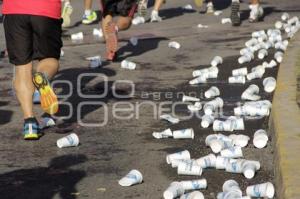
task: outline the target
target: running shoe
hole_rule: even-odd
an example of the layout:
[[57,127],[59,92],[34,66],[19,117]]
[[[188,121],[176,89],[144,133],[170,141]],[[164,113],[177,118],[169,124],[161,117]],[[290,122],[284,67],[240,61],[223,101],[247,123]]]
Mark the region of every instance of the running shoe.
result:
[[25,141],[26,140],[36,140],[40,138],[41,136],[41,135],[38,122],[37,121],[35,118],[27,118],[29,119],[25,119],[24,124],[23,133]]
[[110,22],[105,29],[106,33],[106,44],[107,60],[110,61],[114,61],[115,59],[118,46],[117,28],[115,23],[111,22]]
[[88,15],[84,14],[82,18],[82,23],[86,25],[90,24],[96,21],[97,19],[97,13],[94,11],[92,11],[90,15]]
[[249,21],[250,23],[257,22],[262,19],[264,12],[263,8],[261,6],[257,5],[251,5],[249,6],[251,10],[249,18]]
[[209,14],[214,13],[214,7],[212,2],[209,2],[207,5],[206,13]]
[[33,74],[33,82],[40,94],[40,101],[42,109],[47,113],[51,115],[52,115],[58,112],[58,102],[57,97],[52,88],[48,80],[43,73],[42,73],[37,72]]
[[240,11],[240,3],[236,2],[232,2],[231,9],[231,18],[230,16],[232,23],[232,25],[235,26],[239,26],[241,23],[240,14],[239,9]]
[[158,22],[162,21],[162,18],[158,15],[158,11],[153,10],[151,14],[151,22]]
[[148,0],[140,0],[138,4],[138,14],[139,16],[144,17],[147,15],[147,10]]
[[66,2],[64,5],[62,12],[61,18],[62,16],[63,22],[62,27],[69,27],[71,23],[71,15],[73,11],[73,8],[69,2]]
[[194,0],[195,5],[200,8],[200,6],[201,8],[203,4],[203,0]]

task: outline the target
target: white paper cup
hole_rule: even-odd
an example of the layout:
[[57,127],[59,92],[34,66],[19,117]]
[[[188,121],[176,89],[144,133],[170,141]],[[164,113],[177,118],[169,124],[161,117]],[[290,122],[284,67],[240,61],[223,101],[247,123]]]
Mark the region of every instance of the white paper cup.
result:
[[192,85],[203,83],[206,83],[207,82],[207,78],[205,76],[201,75],[202,76],[198,76],[198,77],[194,79],[189,81],[189,84]]
[[277,62],[275,60],[271,60],[269,64],[268,62],[267,68],[272,68],[276,66],[277,66]]
[[193,71],[192,75],[194,76],[192,77],[196,77],[204,75],[205,73],[209,73],[209,68],[206,68],[202,69]]
[[173,199],[178,197],[184,194],[184,190],[181,184],[182,183],[176,182],[172,182],[174,183],[171,183],[169,187],[164,191],[163,195],[164,199]]
[[203,169],[208,168],[215,168],[216,166],[216,156],[214,154],[210,154],[208,155],[207,155],[196,160],[196,163],[202,167]]
[[209,146],[210,146],[210,147],[214,153],[218,153],[223,149],[224,145],[222,141],[217,139],[213,140],[212,140]]
[[230,18],[222,18],[221,23],[224,24],[230,23],[231,25],[232,22]]
[[153,132],[152,136],[153,134],[153,138],[154,137],[157,139],[159,139],[173,137],[173,134],[170,128],[167,129],[161,132]]
[[247,67],[245,67],[241,68],[232,70],[232,76],[244,76],[248,74],[248,72]]
[[182,100],[182,102],[199,102],[200,100],[200,99],[195,97],[183,95]]
[[259,50],[258,54],[258,58],[261,59],[263,59],[268,56],[268,51],[266,49],[262,49],[260,50]]
[[231,190],[227,192],[224,192],[224,194],[223,199],[236,199],[234,198],[238,199],[236,198],[240,199],[242,197],[242,193],[241,195],[240,191],[236,190]]
[[132,24],[135,25],[137,25],[145,23],[145,18],[140,16],[135,17],[132,21]]
[[220,152],[222,157],[233,158],[238,158],[243,157],[243,155],[242,148],[238,146],[236,146],[234,147],[228,148],[223,150]]
[[234,190],[238,191],[242,197],[242,191],[241,191],[238,183],[234,180],[228,180],[226,181],[225,181],[222,187],[223,191],[224,192],[228,192]]
[[102,29],[100,29],[94,28],[93,31],[93,36],[101,38],[102,36],[103,38],[103,33]]
[[164,114],[160,116],[160,119],[166,120],[171,123],[174,124],[178,123],[181,121],[179,119],[167,114]]
[[180,182],[185,191],[189,190],[193,190],[206,189],[207,187],[207,180],[205,179],[199,179],[199,180],[183,181]]
[[189,151],[185,150],[183,151],[181,151],[176,153],[170,154],[166,156],[166,160],[168,164],[171,164],[173,160],[184,160],[191,159],[191,157]]
[[279,63],[281,63],[283,59],[283,53],[279,51],[277,52],[276,52],[274,56],[275,60]]
[[276,79],[272,77],[268,77],[264,79],[263,82],[264,90],[269,93],[273,92],[275,90],[276,86]]
[[57,146],[60,148],[70,147],[74,147],[79,145],[79,137],[74,133],[71,134],[65,137],[61,138],[58,140],[57,141]]
[[275,193],[275,189],[273,184],[269,182],[266,182],[268,183],[259,184],[251,186],[248,186],[246,190],[247,195],[253,197],[261,197],[261,198],[265,197],[270,198],[270,199],[274,197]]
[[176,139],[194,139],[194,130],[191,128],[187,129],[185,129],[173,131],[173,138]]
[[266,71],[256,71],[249,73],[247,76],[247,78],[249,81],[254,79],[261,78],[262,78],[265,72]]
[[227,119],[232,122],[233,128],[233,130],[244,130],[245,128],[244,122],[243,118],[240,118],[235,116],[231,116]]
[[136,46],[138,45],[138,38],[136,37],[131,37],[129,41],[130,41],[131,45]]
[[243,64],[251,61],[252,59],[250,54],[246,54],[238,58],[238,62],[239,64]]
[[121,63],[121,68],[125,69],[134,70],[136,69],[136,64],[132,62],[125,60],[124,59]]
[[216,87],[214,86],[212,87],[204,93],[205,97],[208,98],[216,97],[220,95],[220,90]]
[[229,163],[230,159],[231,158],[226,158],[221,156],[217,156],[216,159],[216,169],[225,169],[227,164]]
[[[245,46],[248,47],[254,46],[254,45],[258,44],[258,40],[255,38],[253,38],[245,42]],[[261,33],[258,37],[262,36]]]
[[281,30],[283,27],[283,23],[280,21],[276,21],[275,24],[275,28]]
[[235,77],[230,77],[228,78],[228,82],[231,84],[236,83],[245,84],[246,83],[246,79],[245,76],[233,76]]
[[181,196],[180,199],[204,199],[204,195],[199,191],[193,191],[195,192],[188,193]]
[[177,168],[177,171],[178,175],[190,175],[201,176],[202,174],[202,170],[201,166],[197,165],[197,164],[193,162],[191,163],[180,163]]
[[177,168],[180,163],[189,163],[189,164],[193,162],[195,162],[195,160],[193,159],[176,159],[172,160],[171,164],[172,168]]
[[211,66],[215,66],[219,65],[223,63],[223,61],[222,57],[218,56],[215,56],[211,62]]
[[267,131],[260,129],[262,130],[257,130],[254,134],[253,143],[255,147],[261,149],[265,147],[267,145],[268,141],[268,136],[266,132]]
[[242,173],[243,171],[243,164],[245,160],[231,159],[230,160],[228,164],[227,164],[225,168],[226,172],[235,173]]
[[228,137],[230,138],[233,140],[233,144],[236,146],[242,147],[242,148],[247,146],[250,139],[250,137],[245,135],[237,135],[233,134]]
[[281,16],[282,21],[286,21],[290,18],[289,14],[285,12],[285,14],[284,12]]
[[243,172],[244,176],[248,179],[250,179],[254,178],[255,174],[257,169],[255,164],[249,161],[250,162],[245,162],[243,166]]
[[119,181],[119,185],[124,186],[131,186],[133,185],[142,183],[143,179],[143,177],[141,173],[137,170],[131,170],[127,175],[120,180]]
[[169,42],[168,46],[169,48],[180,49],[181,45],[177,42],[176,41],[173,41]]
[[83,40],[83,36],[84,38],[83,33],[84,32],[80,32],[78,33],[72,34],[71,37],[72,40]]
[[190,111],[195,112],[196,111],[200,111],[202,108],[201,102],[197,102],[193,105],[188,105],[187,107]]
[[208,128],[210,124],[211,125],[213,123],[214,119],[215,118],[211,115],[205,115],[202,117],[201,126],[204,128]]
[[262,35],[266,34],[264,30],[259,30],[261,31],[256,31],[252,33],[252,37],[255,38],[256,38]]
[[231,121],[225,121],[215,120],[213,123],[213,131],[230,131],[230,132],[234,130],[234,129],[233,125]]

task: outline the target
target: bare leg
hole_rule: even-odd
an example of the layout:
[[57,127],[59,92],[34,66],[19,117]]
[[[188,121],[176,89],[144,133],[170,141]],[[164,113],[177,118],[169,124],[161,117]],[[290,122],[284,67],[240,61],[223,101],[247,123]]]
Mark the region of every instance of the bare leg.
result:
[[33,97],[34,89],[35,89],[32,80],[32,64],[31,62],[25,65],[20,65],[15,67],[15,76],[13,81],[14,85],[14,86],[18,100],[20,103],[23,113],[24,119],[34,117],[33,110],[32,95]]
[[37,72],[40,72],[46,74],[46,76],[50,79],[54,77],[57,72],[59,67],[59,63],[57,59],[53,58],[47,58],[42,60],[41,60],[38,65],[37,70]]
[[158,12],[160,9],[163,3],[163,0],[155,0],[154,10]]
[[259,4],[259,0],[251,0],[251,4]]
[[110,22],[112,22],[113,17],[110,15],[106,15],[102,20],[102,28],[105,41],[107,38],[107,33],[106,35],[107,29],[107,27]]
[[117,26],[119,31],[121,31],[129,29],[131,25],[132,17],[119,17],[118,21],[117,22]]
[[84,6],[85,10],[90,10],[91,12],[92,4],[92,0],[84,0]]

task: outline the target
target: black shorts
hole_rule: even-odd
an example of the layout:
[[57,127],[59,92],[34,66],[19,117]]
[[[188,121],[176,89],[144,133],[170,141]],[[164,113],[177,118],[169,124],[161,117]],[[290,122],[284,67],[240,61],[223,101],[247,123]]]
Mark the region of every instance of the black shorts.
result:
[[133,17],[135,12],[137,8],[137,1],[139,0],[101,0],[102,6],[102,14],[104,18],[107,15],[113,15],[111,16],[117,15],[125,17]]
[[15,65],[24,65],[29,63],[34,60],[41,60],[47,58],[53,58],[60,59],[60,52],[62,45],[61,35],[62,33],[62,27],[61,29],[62,20],[49,18],[48,17],[18,14],[10,14],[4,16],[4,23],[3,21],[5,32],[6,42],[8,54],[11,63]]

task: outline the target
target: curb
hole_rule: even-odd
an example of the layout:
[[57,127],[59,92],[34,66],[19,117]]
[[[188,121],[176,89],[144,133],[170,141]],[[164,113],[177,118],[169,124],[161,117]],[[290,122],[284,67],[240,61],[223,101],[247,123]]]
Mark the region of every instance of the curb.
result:
[[273,105],[272,114],[270,118],[270,129],[275,135],[275,170],[277,186],[277,198],[282,199],[300,199],[300,167],[299,169],[300,161],[300,110],[297,104],[296,98],[297,90],[297,73],[296,71],[297,63],[300,59],[300,34],[297,34],[290,42],[289,47],[284,56],[283,62],[281,64],[278,72],[277,85],[273,100]]

